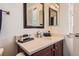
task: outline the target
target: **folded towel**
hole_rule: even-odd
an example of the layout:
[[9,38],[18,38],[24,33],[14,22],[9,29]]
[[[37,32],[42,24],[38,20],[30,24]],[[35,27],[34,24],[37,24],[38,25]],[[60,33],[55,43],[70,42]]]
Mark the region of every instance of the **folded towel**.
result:
[[1,30],[2,18],[2,10],[0,10],[0,30]]

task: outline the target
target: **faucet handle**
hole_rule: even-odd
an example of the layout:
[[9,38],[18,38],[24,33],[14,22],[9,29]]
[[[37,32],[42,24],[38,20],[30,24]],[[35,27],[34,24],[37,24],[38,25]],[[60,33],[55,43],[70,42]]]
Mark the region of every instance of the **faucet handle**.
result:
[[36,36],[38,37],[42,37],[41,34],[40,30],[39,32],[38,30]]

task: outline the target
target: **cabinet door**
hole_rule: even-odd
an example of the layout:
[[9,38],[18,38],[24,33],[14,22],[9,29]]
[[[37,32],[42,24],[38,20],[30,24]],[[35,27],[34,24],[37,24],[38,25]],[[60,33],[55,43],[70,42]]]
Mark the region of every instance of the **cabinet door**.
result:
[[63,56],[63,41],[60,41],[54,44],[55,46],[55,56]]
[[51,52],[53,57],[54,55],[55,57],[55,44],[53,44],[52,47]]
[[63,41],[60,41],[60,43],[59,48],[60,46],[59,51],[59,55],[62,56],[63,56]]
[[37,52],[32,55],[33,56],[51,56],[51,46],[50,46],[46,48]]

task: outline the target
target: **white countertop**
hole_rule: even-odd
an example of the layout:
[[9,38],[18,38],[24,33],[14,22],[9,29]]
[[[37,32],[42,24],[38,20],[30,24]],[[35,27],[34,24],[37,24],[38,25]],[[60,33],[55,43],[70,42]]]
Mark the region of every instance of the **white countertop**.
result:
[[59,35],[55,34],[53,35],[51,36],[53,37],[46,37],[38,38],[34,38],[34,40],[28,42],[22,43],[17,42],[17,43],[28,55],[32,55],[32,54],[41,50],[55,43],[64,39],[64,35]]

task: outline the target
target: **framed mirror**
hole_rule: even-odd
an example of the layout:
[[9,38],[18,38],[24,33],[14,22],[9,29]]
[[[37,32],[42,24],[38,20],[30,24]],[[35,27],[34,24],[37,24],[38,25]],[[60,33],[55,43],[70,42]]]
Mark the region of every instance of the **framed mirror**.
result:
[[23,6],[24,11],[23,9],[24,14],[24,28],[44,28],[44,4],[42,3],[24,3]]
[[57,11],[51,8],[49,8],[49,26],[57,26],[58,24],[58,20],[57,17],[58,19]]

